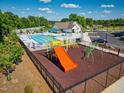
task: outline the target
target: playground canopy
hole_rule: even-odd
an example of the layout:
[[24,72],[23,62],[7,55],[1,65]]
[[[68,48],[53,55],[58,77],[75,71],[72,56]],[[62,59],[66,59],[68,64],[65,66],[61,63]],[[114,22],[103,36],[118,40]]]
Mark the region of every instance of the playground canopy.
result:
[[59,28],[56,26],[55,26],[49,30],[50,31],[48,32],[57,33],[61,32]]

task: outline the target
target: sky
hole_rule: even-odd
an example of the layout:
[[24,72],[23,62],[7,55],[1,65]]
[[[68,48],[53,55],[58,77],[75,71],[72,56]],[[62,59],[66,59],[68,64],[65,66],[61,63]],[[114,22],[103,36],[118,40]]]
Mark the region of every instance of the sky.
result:
[[72,13],[76,13],[77,15],[84,16],[88,18],[99,19],[109,19],[120,18],[124,18],[124,0],[0,0],[0,8],[3,12],[8,11],[10,11],[17,15],[21,17],[28,17],[29,15],[38,16],[42,16],[48,19],[49,20],[54,21],[58,21],[62,19],[68,17],[68,15]]

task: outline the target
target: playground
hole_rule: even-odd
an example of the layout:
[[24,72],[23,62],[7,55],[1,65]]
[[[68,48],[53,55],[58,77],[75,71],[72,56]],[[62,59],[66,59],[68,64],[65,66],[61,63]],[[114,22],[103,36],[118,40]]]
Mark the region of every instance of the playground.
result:
[[[98,46],[99,48],[99,43],[93,42],[95,43],[92,43],[88,46],[82,44],[80,40],[77,38],[67,38],[66,35],[62,36],[42,35],[34,35],[32,39],[39,43],[37,44],[43,44],[43,48],[33,51],[28,47],[26,46],[25,42],[21,41],[20,40],[21,43],[24,47],[29,56],[36,66],[39,71],[42,75],[54,93],[99,93],[102,91],[117,80],[122,76],[124,75],[123,70],[124,72],[123,58],[116,54],[115,54],[101,50],[97,49]],[[32,45],[35,46],[37,45]]]
[[[34,51],[30,51],[25,47],[28,54],[38,69],[41,73],[44,78],[55,93],[98,93],[100,92],[108,86],[110,85],[121,77],[124,73],[122,73],[123,68],[123,59],[120,57],[116,55],[108,53],[95,49],[95,47],[91,46],[92,47],[87,47],[80,44],[74,43],[70,44],[68,40],[66,40],[64,44],[61,41],[51,42],[49,46],[47,46],[47,49],[43,50]],[[94,44],[94,46],[97,46],[97,44]]]

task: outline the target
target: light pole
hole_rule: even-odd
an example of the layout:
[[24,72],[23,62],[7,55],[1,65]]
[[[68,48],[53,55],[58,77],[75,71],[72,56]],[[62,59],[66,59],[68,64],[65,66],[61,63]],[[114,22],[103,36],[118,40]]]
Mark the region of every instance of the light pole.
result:
[[108,21],[107,24],[107,28],[106,33],[106,37],[105,42],[106,40],[105,45],[107,42],[107,38],[108,26]]

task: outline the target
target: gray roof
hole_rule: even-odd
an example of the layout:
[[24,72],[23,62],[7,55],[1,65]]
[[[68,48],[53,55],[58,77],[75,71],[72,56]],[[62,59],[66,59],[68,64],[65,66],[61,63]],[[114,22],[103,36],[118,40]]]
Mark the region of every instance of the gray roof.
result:
[[72,29],[74,27],[73,22],[57,22],[59,23],[55,23],[55,27],[56,26],[60,29]]

